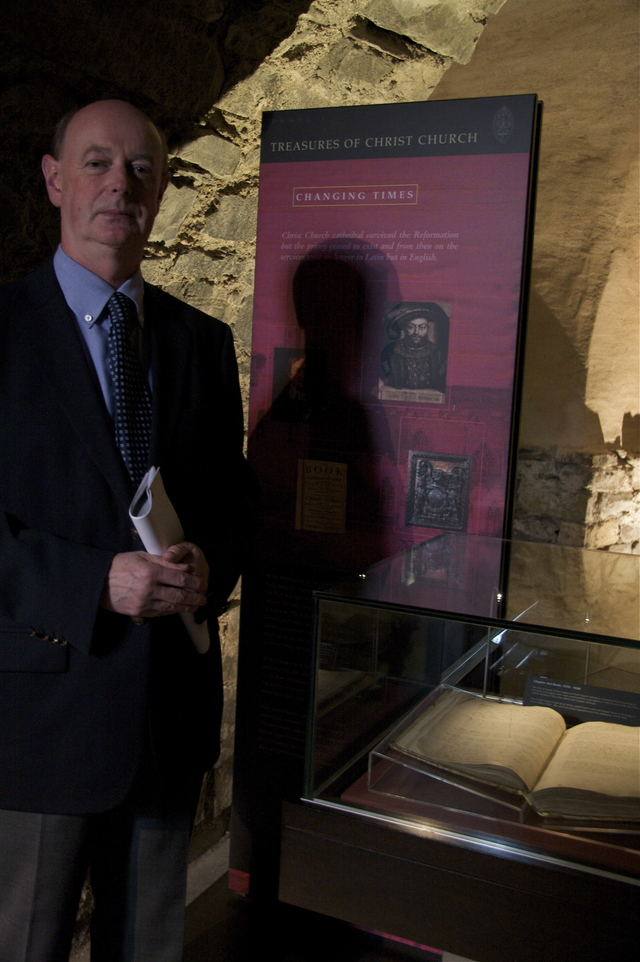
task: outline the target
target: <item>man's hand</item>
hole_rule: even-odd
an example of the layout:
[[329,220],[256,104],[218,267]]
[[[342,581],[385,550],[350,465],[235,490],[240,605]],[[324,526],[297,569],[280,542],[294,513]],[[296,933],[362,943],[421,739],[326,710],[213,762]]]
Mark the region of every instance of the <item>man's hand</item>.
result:
[[162,556],[164,561],[173,564],[186,564],[190,573],[200,579],[201,584],[200,589],[202,594],[206,596],[209,578],[209,566],[202,551],[195,545],[189,542],[183,541],[169,547]]
[[188,542],[181,542],[167,549],[162,557],[153,556],[143,551],[120,553],[114,556],[101,599],[102,607],[128,616],[149,618],[196,610],[206,602],[209,568],[203,554],[198,547]]

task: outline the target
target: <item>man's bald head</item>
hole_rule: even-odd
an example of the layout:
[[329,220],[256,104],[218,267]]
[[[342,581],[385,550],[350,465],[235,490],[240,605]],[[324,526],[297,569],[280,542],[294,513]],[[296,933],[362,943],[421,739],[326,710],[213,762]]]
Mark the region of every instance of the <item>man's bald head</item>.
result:
[[[51,143],[50,152],[54,158],[60,159],[68,126],[71,121],[83,108],[76,107],[67,112],[57,123]],[[168,147],[165,135],[161,129],[155,124],[141,111],[138,111],[156,131],[162,147],[164,169],[168,171]],[[124,101],[114,101],[125,104],[130,107],[134,107]],[[104,103],[109,101],[98,101],[95,103]]]
[[73,259],[117,287],[139,268],[150,232],[169,178],[165,142],[155,125],[136,107],[121,100],[103,100],[87,105],[64,119],[60,126],[55,153],[44,155],[42,166],[50,201],[61,210],[61,247]]

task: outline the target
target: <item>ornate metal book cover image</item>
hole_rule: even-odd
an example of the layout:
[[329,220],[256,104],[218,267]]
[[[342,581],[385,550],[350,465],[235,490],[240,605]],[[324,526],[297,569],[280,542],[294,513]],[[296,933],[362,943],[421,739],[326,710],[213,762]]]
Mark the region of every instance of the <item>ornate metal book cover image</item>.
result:
[[431,453],[410,451],[409,456],[409,485],[406,502],[405,524],[420,527],[435,527],[449,530],[466,531],[467,520],[469,483],[472,460],[469,456],[442,455]]

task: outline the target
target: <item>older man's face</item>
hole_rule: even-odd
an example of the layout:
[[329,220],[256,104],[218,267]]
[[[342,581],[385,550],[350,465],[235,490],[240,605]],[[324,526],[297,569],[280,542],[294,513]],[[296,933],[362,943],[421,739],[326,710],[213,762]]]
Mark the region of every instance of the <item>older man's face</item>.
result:
[[414,347],[418,347],[428,338],[429,330],[429,321],[424,318],[416,318],[403,323],[403,336],[410,346]]
[[137,269],[168,179],[164,166],[163,150],[158,133],[145,116],[132,106],[120,101],[101,101],[85,107],[72,118],[67,129],[60,157],[56,159],[48,155],[43,160],[43,169],[50,199],[61,211],[62,246],[66,253],[89,269],[106,254],[104,247],[118,252]]

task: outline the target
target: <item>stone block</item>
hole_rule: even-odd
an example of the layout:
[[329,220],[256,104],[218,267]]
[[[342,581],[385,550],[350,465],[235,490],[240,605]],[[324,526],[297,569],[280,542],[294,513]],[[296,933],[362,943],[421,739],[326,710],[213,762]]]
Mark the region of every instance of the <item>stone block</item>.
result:
[[233,762],[232,758],[220,763],[215,770],[215,805],[217,814],[225,809],[230,807],[231,803],[233,768]]
[[558,534],[557,543],[562,545],[580,547],[584,545],[586,526],[585,524],[566,522],[561,522]]
[[620,542],[632,544],[640,541],[640,523],[626,523],[623,521],[620,525]]
[[572,464],[584,466],[585,470],[589,469],[592,463],[592,456],[584,453],[568,449],[557,449],[554,458],[555,461],[560,464]]
[[300,20],[304,21],[307,20],[315,24],[322,26],[329,26],[331,23],[331,19],[323,9],[321,3],[313,2],[309,8],[306,14],[301,15]]
[[234,337],[236,345],[236,350],[238,353],[243,349],[249,353],[251,349],[252,323],[253,313],[253,295],[248,295],[241,303],[238,309],[234,331]]
[[175,264],[175,271],[190,281],[210,281],[219,277],[224,269],[229,270],[228,266],[221,261],[200,251],[193,250],[178,257]]
[[517,474],[516,478],[518,487],[518,491],[527,489],[531,486],[537,483],[541,476],[548,478],[548,473],[545,472],[543,476],[538,463],[524,463],[520,462],[517,467]]
[[618,466],[616,470],[606,469],[595,470],[589,486],[592,491],[607,492],[615,493],[622,492],[631,492],[633,489],[632,476],[630,471]]
[[593,456],[592,461],[594,467],[604,469],[616,469],[620,463],[617,455],[613,453],[605,453],[603,454],[597,454]]
[[580,464],[560,463],[557,467],[557,472],[559,484],[563,490],[576,492],[583,491],[587,497],[587,488],[591,479],[591,472],[587,466]]
[[353,49],[340,62],[337,71],[337,76],[343,80],[352,81],[362,84],[376,84],[393,71],[393,65],[372,51]]
[[531,477],[520,479],[517,495],[518,510],[533,516],[557,518],[566,521],[581,523],[584,519],[588,498],[588,491],[572,478],[570,483],[557,477]]
[[550,450],[537,446],[522,446],[518,448],[517,459],[519,465],[524,462],[551,461],[555,460],[554,454],[555,448]]
[[611,553],[616,553],[636,555],[640,554],[640,544],[636,542],[632,544],[626,543],[620,543],[612,545],[607,549]]
[[207,217],[205,223],[205,230],[212,237],[252,243],[255,242],[257,217],[257,198],[255,194],[247,197],[233,195],[223,196],[216,211]]
[[219,290],[210,284],[206,285],[199,282],[194,282],[186,286],[184,292],[183,299],[192,306],[210,316],[227,321],[227,319],[224,315],[225,307],[225,299],[224,292]]
[[185,187],[177,188],[170,182],[165,193],[159,213],[155,221],[153,231],[149,239],[152,244],[161,242],[170,246],[176,240],[181,226],[191,209],[197,197],[197,192],[191,188]]
[[333,71],[336,69],[341,62],[350,52],[352,48],[351,44],[347,39],[343,39],[336,44],[332,46],[326,56],[322,58],[317,68],[317,76],[324,79],[328,79]]
[[206,825],[211,823],[213,819],[214,807],[214,774],[213,769],[204,775],[199,797],[190,844],[190,851],[194,843],[197,844],[196,840]]
[[594,520],[603,521],[617,519],[618,521],[627,520],[634,517],[637,519],[640,514],[640,507],[637,502],[627,497],[626,494],[610,494],[600,496],[597,505],[597,518],[594,511]]
[[364,7],[363,15],[381,28],[409,38],[418,44],[462,64],[470,60],[484,26],[486,7],[497,7],[494,2],[472,4],[462,3],[457,0],[427,0],[421,4],[413,0],[373,0]]
[[587,529],[585,543],[585,547],[599,549],[606,548],[617,543],[619,539],[620,532],[618,523],[614,521],[608,521],[602,524],[595,525]]
[[177,158],[212,174],[221,177],[232,174],[236,169],[242,158],[242,152],[238,147],[226,140],[214,134],[210,134],[198,138],[180,149]]
[[514,515],[513,526],[513,535],[514,539],[535,542],[556,543],[558,535],[558,526],[552,519],[546,518],[528,516],[520,514],[516,511]]
[[539,479],[521,479],[518,489],[517,502],[520,510],[534,516],[540,516],[549,514],[548,505],[557,500],[558,485],[557,480],[549,479],[545,480]]

